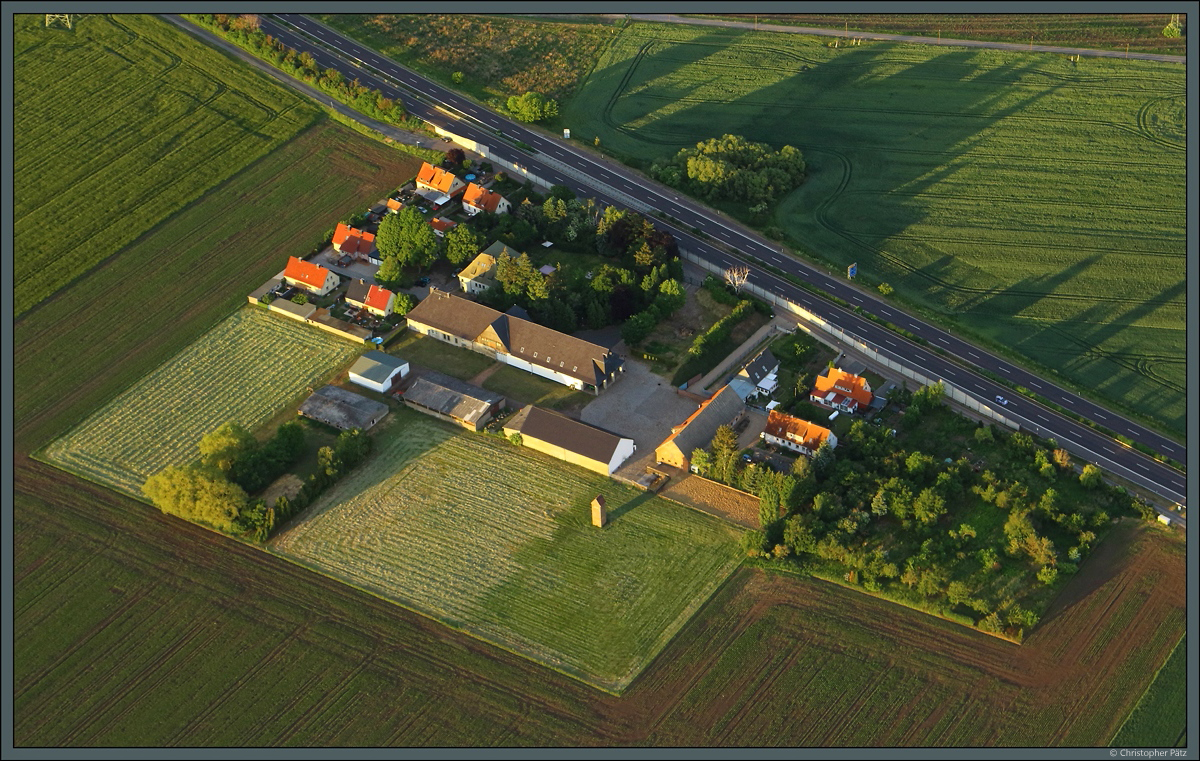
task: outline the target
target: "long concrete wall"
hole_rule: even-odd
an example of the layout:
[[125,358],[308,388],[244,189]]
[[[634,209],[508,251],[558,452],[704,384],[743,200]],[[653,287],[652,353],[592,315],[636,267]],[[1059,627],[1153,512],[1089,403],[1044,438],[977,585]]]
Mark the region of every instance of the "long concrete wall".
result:
[[530,172],[528,168],[508,160],[494,155],[488,146],[478,142],[451,132],[435,125],[434,129],[437,135],[450,139],[457,144],[482,156],[492,163],[500,166],[522,178],[532,181],[536,185],[547,190],[552,187],[552,183]]
[[[945,389],[945,396],[983,416],[1014,430],[1021,426],[976,397],[940,378],[932,378],[908,366],[899,356],[878,348],[851,332],[834,323],[828,321],[796,304],[747,282],[742,288],[756,297],[799,316],[804,321],[801,326],[808,332],[821,331],[842,345],[851,347],[871,360],[921,385],[932,385],[941,381]],[[724,269],[690,252],[681,249],[680,256],[723,279]]]

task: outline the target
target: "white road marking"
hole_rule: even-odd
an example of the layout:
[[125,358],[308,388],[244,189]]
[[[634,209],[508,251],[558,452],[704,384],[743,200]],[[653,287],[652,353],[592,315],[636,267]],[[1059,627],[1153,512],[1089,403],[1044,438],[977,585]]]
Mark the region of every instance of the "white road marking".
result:
[[857,296],[852,296],[851,298],[858,302],[863,303],[861,298],[860,298]]
[[1098,412],[1094,413],[1093,413],[1096,418],[1101,419],[1106,419],[1105,416]]
[[1039,384],[1033,381],[1027,381],[1027,385],[1032,388],[1040,388]]
[[1006,368],[1006,367],[1002,365],[998,368],[1003,372],[1011,374],[1011,371]]
[[936,340],[940,341],[945,344],[949,345],[949,342],[944,338],[940,336],[939,336],[935,338],[937,339]]
[[884,339],[884,343],[888,344],[888,345],[893,347],[897,347],[897,345],[891,341],[887,339]]
[[1136,465],[1141,468],[1146,472],[1150,472],[1150,470],[1147,466],[1140,462],[1137,462]]
[[974,352],[968,351],[968,355],[976,359],[980,359],[979,355],[975,354]]
[[1037,413],[1036,417],[1044,422],[1049,422],[1049,419]]

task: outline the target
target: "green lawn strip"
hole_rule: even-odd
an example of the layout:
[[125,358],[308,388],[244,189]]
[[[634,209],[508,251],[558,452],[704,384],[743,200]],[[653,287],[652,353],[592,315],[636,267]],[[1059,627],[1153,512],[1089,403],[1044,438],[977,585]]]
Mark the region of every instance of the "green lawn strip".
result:
[[359,345],[247,305],[45,449],[43,458],[138,498],[144,479],[168,466],[184,464],[195,458],[195,446],[202,436],[230,419],[252,430],[274,416],[279,408],[295,401],[339,371],[361,350]]
[[[372,460],[342,480],[294,525],[271,542],[271,550],[608,691],[621,692],[738,564],[737,530],[717,520],[573,466],[491,437],[457,432],[451,425],[399,408],[378,435]],[[605,494],[614,520],[606,530],[589,526],[588,502],[597,494]]]
[[1169,431],[1182,434],[1184,377],[1183,72],[1179,67],[1134,60],[1090,59],[1078,68],[1062,56],[873,42],[833,50],[822,38],[697,27],[671,28],[634,22],[617,37],[578,94],[562,106],[562,119],[586,143],[598,135],[604,147],[643,167],[699,140],[726,133],[801,148],[809,165],[809,179],[760,224],[772,225],[837,271],[856,261],[865,283],[889,282],[899,299],[920,305],[939,319],[1059,373],[1062,380],[1144,414]]
[[515,367],[503,366],[490,375],[483,383],[484,388],[505,395],[512,406],[530,404],[556,409],[584,403],[595,397],[585,392],[578,391],[559,383],[539,377]]
[[21,412],[16,439],[31,450],[42,445],[173,356],[245,302],[245,295],[284,267],[287,255],[307,255],[341,216],[373,200],[416,171],[419,161],[324,122],[289,141],[158,226],[114,257],[16,321],[14,328],[14,404]]
[[45,27],[41,15],[16,15],[14,35],[22,52],[15,58],[16,99],[23,104],[14,121],[14,237],[23,254],[15,259],[13,312],[18,317],[219,184],[320,118],[318,112],[293,94],[150,15],[86,16],[71,31]]
[[394,355],[413,363],[462,380],[469,380],[493,364],[494,360],[482,354],[421,335],[413,331],[404,331],[387,348],[387,353]]
[[1187,681],[1187,658],[1186,635],[1175,646],[1170,656],[1159,670],[1135,707],[1110,743],[1110,747],[1178,747],[1181,739],[1186,731]]

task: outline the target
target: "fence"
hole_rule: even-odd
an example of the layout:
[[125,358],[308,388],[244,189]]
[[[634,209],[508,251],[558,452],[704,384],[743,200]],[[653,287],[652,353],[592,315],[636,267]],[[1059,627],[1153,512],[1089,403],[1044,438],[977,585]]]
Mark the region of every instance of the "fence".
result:
[[[840,344],[852,348],[873,361],[921,385],[932,385],[942,381],[946,397],[983,416],[1014,430],[1019,430],[1020,425],[969,394],[940,378],[934,379],[910,367],[891,354],[878,349],[856,335],[792,302],[751,283],[745,283],[742,288],[756,297],[799,316],[804,322],[800,326],[811,333],[810,325],[826,333]],[[680,254],[682,258],[697,265],[719,277],[723,277],[724,269],[690,252],[681,249]]]

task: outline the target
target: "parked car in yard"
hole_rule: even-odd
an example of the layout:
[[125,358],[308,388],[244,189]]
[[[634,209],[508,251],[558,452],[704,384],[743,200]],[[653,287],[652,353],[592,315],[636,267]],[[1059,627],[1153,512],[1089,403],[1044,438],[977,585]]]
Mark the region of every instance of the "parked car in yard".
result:
[[426,276],[419,278],[416,282],[418,287],[423,287],[430,285],[430,278]]

